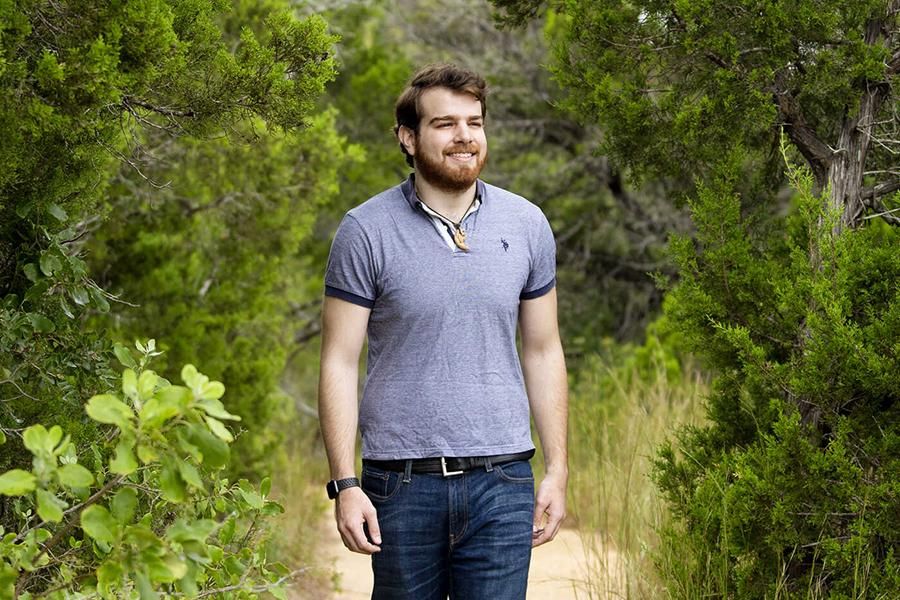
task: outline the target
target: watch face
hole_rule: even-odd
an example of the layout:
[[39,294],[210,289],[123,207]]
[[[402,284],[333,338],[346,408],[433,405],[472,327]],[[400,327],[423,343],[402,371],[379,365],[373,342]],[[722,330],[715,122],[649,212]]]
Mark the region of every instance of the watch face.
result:
[[333,480],[326,483],[326,488],[328,495],[329,499],[336,499],[338,491],[337,486],[337,482]]

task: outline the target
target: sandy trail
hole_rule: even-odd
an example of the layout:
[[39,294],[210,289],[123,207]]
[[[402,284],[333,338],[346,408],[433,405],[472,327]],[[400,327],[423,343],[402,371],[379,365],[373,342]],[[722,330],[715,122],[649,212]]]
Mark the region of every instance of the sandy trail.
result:
[[[619,570],[617,557],[613,551],[606,551],[606,564],[600,564],[595,552],[591,552],[586,548],[583,537],[576,529],[562,529],[553,541],[534,550],[529,577],[528,600],[604,599],[624,598],[602,573],[615,573]],[[331,572],[337,588],[336,592],[295,590],[291,600],[361,600],[370,598],[372,583],[370,557],[346,551],[329,514],[318,527],[319,539],[319,563],[316,568]]]

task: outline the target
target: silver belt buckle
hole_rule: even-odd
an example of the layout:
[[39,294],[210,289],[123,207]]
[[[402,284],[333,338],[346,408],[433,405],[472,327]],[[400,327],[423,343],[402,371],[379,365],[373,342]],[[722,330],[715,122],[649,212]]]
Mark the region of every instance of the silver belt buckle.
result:
[[464,471],[461,470],[457,471],[448,471],[447,469],[445,457],[442,456],[440,459],[441,463],[442,471],[443,476],[446,477],[464,474]]

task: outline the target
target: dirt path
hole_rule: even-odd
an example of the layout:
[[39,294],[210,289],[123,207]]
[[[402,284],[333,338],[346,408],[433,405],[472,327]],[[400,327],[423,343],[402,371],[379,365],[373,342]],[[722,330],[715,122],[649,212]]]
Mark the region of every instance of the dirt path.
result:
[[[563,529],[554,541],[534,550],[529,578],[528,600],[608,599],[625,597],[599,578],[598,573],[617,572],[617,558],[614,552],[606,552],[606,565],[601,565],[595,554],[587,550],[582,537],[576,530]],[[333,593],[321,592],[296,592],[291,600],[361,600],[370,598],[372,583],[372,575],[369,557],[347,551],[343,545],[329,515],[319,526],[319,545],[320,569],[332,570],[338,591]]]

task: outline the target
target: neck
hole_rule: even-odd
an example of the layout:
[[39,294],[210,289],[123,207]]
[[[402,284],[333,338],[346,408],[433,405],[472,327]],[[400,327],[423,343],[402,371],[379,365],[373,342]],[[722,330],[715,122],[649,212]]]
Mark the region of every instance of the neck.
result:
[[468,188],[460,192],[443,190],[434,186],[425,179],[417,175],[415,179],[416,192],[421,200],[434,210],[454,220],[458,220],[471,205],[476,195],[477,183],[475,182]]

